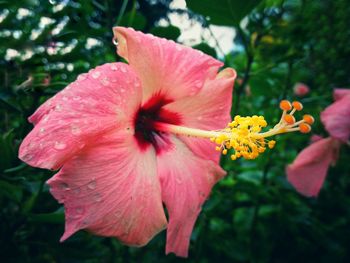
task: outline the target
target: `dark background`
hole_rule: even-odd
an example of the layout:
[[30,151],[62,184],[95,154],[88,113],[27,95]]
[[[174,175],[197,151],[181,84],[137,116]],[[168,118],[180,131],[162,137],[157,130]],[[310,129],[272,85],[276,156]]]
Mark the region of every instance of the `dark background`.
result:
[[[332,102],[332,90],[337,87],[346,88],[350,83],[350,6],[348,0],[322,0],[318,1],[296,0],[218,0],[187,0],[187,10],[170,8],[171,0],[149,0],[35,1],[0,1],[0,215],[0,262],[227,262],[350,262],[350,178],[349,147],[343,146],[336,166],[330,169],[325,185],[318,198],[306,198],[296,193],[286,180],[285,168],[309,142],[310,135],[292,134],[278,138],[276,148],[253,161],[222,159],[222,165],[229,175],[217,185],[199,217],[192,235],[188,259],[177,258],[173,255],[165,256],[165,231],[143,248],[131,248],[121,245],[116,239],[97,237],[81,231],[62,244],[58,242],[64,227],[64,210],[49,193],[45,182],[54,172],[31,168],[17,158],[18,145],[32,127],[26,119],[42,103],[75,79],[77,75],[103,63],[119,60],[112,42],[112,27],[116,25],[131,26],[137,29],[177,41],[181,31],[173,25],[160,27],[158,22],[162,19],[168,20],[168,14],[187,15],[190,21],[201,23],[204,30],[211,25],[224,25],[236,30],[235,49],[219,58],[227,65],[236,69],[239,77],[235,89],[232,113],[243,115],[262,114],[272,125],[279,117],[278,101],[283,98],[300,99],[307,111],[315,116],[314,134],[327,135],[319,119],[319,113]],[[293,93],[293,85],[298,82],[306,83],[310,88],[310,93],[300,98]],[[215,48],[204,41],[194,47],[217,57]],[[100,44],[90,48],[85,45],[88,38],[95,38]],[[40,22],[43,17],[51,18],[53,22],[45,27]],[[23,17],[18,15],[20,7],[29,10],[30,14]],[[53,30],[65,20],[65,25],[60,32]],[[63,9],[57,8],[63,3]]]

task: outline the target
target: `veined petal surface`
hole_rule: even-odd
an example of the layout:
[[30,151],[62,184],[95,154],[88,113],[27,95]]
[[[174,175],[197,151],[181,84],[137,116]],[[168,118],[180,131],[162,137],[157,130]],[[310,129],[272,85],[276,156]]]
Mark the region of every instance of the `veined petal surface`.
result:
[[28,134],[21,144],[19,152],[19,158],[32,166],[50,169],[58,169],[67,160],[87,146],[96,137],[100,136],[109,131],[127,129],[132,127],[133,115],[137,110],[141,102],[141,88],[139,80],[133,71],[128,65],[121,63],[112,63],[100,66],[88,72],[90,73],[80,75],[78,79],[42,105],[29,119],[35,126],[33,130]]

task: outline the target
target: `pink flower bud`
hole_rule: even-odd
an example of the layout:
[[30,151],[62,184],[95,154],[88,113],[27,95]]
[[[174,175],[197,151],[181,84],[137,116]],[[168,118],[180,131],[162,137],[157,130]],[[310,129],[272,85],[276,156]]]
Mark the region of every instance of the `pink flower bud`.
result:
[[297,83],[294,85],[293,92],[294,90],[294,95],[301,97],[307,95],[310,91],[310,89],[306,84],[302,83]]

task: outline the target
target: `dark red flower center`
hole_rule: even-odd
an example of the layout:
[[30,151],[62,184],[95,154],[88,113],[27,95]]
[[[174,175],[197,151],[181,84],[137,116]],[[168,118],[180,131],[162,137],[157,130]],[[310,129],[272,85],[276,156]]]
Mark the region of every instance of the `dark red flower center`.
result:
[[180,125],[181,122],[179,114],[166,110],[164,106],[174,101],[164,98],[164,96],[158,95],[154,95],[143,105],[140,108],[136,114],[134,119],[135,131],[135,136],[137,140],[139,146],[141,150],[146,150],[148,147],[153,146],[158,154],[167,149],[171,146],[171,142],[169,138],[169,134],[159,132],[154,129],[154,122],[162,122],[171,124]]

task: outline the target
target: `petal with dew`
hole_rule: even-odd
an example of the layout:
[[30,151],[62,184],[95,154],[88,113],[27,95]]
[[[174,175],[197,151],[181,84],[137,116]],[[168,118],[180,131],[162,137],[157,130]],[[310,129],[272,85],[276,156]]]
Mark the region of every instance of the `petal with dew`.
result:
[[187,257],[190,238],[194,224],[201,210],[201,206],[208,197],[213,186],[225,173],[217,164],[210,160],[204,160],[194,155],[183,142],[172,136],[174,146],[173,150],[160,155],[157,158],[158,173],[160,177],[162,192],[162,199],[165,204],[169,214],[169,222],[167,232],[166,254],[172,252],[181,257]]
[[[232,102],[232,94],[233,84],[237,73],[232,68],[226,68],[218,74],[215,79],[206,81],[203,88],[196,96],[183,98],[168,104],[164,108],[165,111],[175,112],[181,117],[182,125],[188,127],[206,130],[216,130],[224,128],[231,121],[230,113]],[[181,140],[185,142],[194,153],[201,158],[213,160],[215,162],[219,162],[220,153],[216,151],[210,140],[201,138],[190,138],[185,136],[181,136]]]
[[131,116],[135,113],[141,101],[141,88],[139,80],[133,71],[129,66],[122,63],[113,63],[100,66],[86,74],[80,75],[78,79],[41,106],[29,119],[35,126],[23,141],[20,147],[19,154],[19,158],[32,166],[51,169],[57,169],[67,160],[72,156],[86,147],[93,137],[99,136],[111,130],[117,130],[128,129],[133,125]]
[[334,94],[336,97],[340,97],[339,99],[325,109],[321,114],[321,120],[329,134],[333,137],[345,142],[349,139],[350,135],[350,94],[345,96],[343,91],[342,95],[338,92]]
[[337,158],[340,145],[339,141],[332,138],[324,138],[326,139],[321,139],[302,150],[292,164],[288,166],[286,171],[288,180],[296,189],[297,191],[306,196],[312,197],[313,196],[317,196],[322,186],[328,171],[329,166],[335,162]]
[[61,239],[63,241],[80,229],[86,229],[97,235],[116,237],[124,243],[133,246],[143,246],[156,234],[165,228],[167,223],[162,204],[159,180],[157,176],[156,156],[153,148],[149,148],[142,153],[137,151],[135,139],[129,131],[124,132],[114,133],[94,139],[94,144],[72,159],[66,162],[60,171],[52,178],[48,182],[52,194],[59,202],[64,204],[66,220],[65,232]]
[[207,78],[215,78],[216,73],[223,63],[199,51],[177,44],[173,42],[136,31],[130,28],[114,27],[113,29],[115,37],[118,42],[118,54],[127,60],[132,68],[134,68],[141,80],[143,88],[143,102],[147,101],[155,94],[160,94],[168,100],[175,100],[179,98],[194,95],[202,89],[204,83]]

